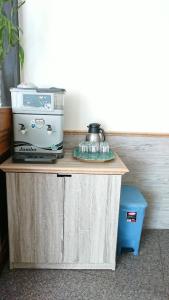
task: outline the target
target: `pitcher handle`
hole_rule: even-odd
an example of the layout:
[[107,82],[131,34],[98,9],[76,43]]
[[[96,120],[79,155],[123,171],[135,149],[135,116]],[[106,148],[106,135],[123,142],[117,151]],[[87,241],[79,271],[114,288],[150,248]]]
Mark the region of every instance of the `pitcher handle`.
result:
[[103,141],[105,141],[105,133],[103,129],[101,128],[100,127],[99,133],[101,133],[103,137]]

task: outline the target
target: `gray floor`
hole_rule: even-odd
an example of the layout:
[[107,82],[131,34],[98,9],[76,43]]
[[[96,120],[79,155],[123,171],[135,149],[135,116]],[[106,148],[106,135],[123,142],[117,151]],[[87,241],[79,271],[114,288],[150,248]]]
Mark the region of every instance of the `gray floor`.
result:
[[71,300],[76,299],[81,300],[85,299],[110,300],[121,300],[136,299],[169,300],[169,230],[145,230],[143,233],[139,257],[135,257],[130,253],[123,254],[117,261],[117,268],[115,272],[112,271],[100,270],[95,271],[89,270],[19,270],[9,271],[8,266],[6,266],[0,276],[0,300],[13,300],[17,299],[46,300],[50,299],[63,300]]

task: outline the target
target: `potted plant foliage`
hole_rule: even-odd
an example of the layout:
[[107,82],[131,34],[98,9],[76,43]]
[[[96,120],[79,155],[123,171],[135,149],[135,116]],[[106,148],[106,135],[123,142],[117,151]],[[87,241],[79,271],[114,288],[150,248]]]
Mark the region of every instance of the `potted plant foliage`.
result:
[[[15,15],[16,13],[25,2],[25,1],[4,0],[0,0],[0,107],[2,104],[1,94],[2,88],[2,65],[6,56],[10,51],[14,47],[18,46],[19,52],[19,59],[21,67],[23,66],[24,58],[24,52],[22,47],[20,43],[19,33],[22,32],[21,28],[17,25],[15,23]],[[10,7],[10,13],[7,14],[5,8],[8,4]]]

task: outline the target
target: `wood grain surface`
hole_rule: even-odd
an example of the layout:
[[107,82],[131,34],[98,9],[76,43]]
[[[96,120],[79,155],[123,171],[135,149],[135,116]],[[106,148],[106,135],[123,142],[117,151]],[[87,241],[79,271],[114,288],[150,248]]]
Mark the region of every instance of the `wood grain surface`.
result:
[[78,174],[76,173],[83,174],[121,174],[121,175],[129,171],[117,154],[114,160],[109,162],[102,163],[96,162],[98,163],[89,163],[78,161],[79,160],[73,158],[72,154],[72,150],[67,151],[66,149],[63,159],[58,159],[56,163],[54,164],[30,164],[14,163],[12,162],[12,158],[10,158],[0,165],[0,169],[6,172],[24,172],[47,173],[55,173],[74,174]]
[[57,176],[53,174],[16,174],[7,174],[7,185],[8,207],[8,221],[10,249],[10,262],[23,263],[59,263],[62,261],[63,247],[62,243],[63,239],[63,178],[57,178]]
[[70,263],[71,264],[65,263],[61,263],[57,264],[53,263],[49,264],[45,263],[46,264],[40,263],[10,263],[10,269],[17,269],[15,268],[24,269],[73,269],[95,269],[102,270],[100,269],[107,270],[115,270],[115,263],[109,264],[88,264]]
[[11,108],[0,108],[0,155],[1,155],[8,151],[11,145],[11,140],[12,122],[12,117]]
[[[132,134],[125,135],[110,136],[106,136],[106,139],[110,144],[115,152],[119,155],[130,171],[130,172],[123,176],[123,184],[127,184],[136,185],[141,191],[145,197],[148,203],[148,207],[146,211],[145,221],[144,225],[146,228],[169,229],[169,157],[169,137],[164,135],[158,136],[149,136],[147,135],[139,136]],[[65,147],[69,148],[73,148],[81,141],[85,139],[85,134],[72,135],[70,134],[65,136]]]
[[[6,261],[8,256],[8,237],[7,218],[7,210],[6,205],[7,207],[6,198],[6,182],[4,174],[1,170],[0,173],[0,270]],[[7,108],[1,107],[0,110],[0,162],[1,162],[8,156],[9,156],[11,141],[11,126],[12,128],[11,119],[11,108]]]
[[106,175],[102,176],[98,175],[81,175],[75,174],[70,178],[66,178],[65,189],[64,214],[64,263],[97,264],[114,264],[115,260],[116,252],[117,225],[119,204],[121,180],[121,176],[112,176]]
[[[117,131],[107,131],[105,132],[106,136],[114,137],[113,136],[137,137],[155,137],[159,138],[159,137],[163,138],[164,137],[168,137],[169,139],[169,132],[162,133],[158,132],[135,132]],[[64,130],[64,136],[72,136],[85,135],[87,134],[87,130]]]
[[[117,133],[117,135],[109,135],[105,137],[112,147],[120,156],[130,171],[130,172],[123,176],[123,184],[129,184],[138,186],[144,195],[148,203],[144,225],[146,228],[169,229],[169,178],[169,138],[167,134],[160,134],[144,135],[126,133]],[[79,144],[79,142],[85,139],[85,132],[81,132],[67,132],[64,137],[64,142],[65,148],[71,149]],[[11,168],[9,165],[7,168]]]
[[118,220],[121,180],[121,175],[107,175],[75,174],[68,178],[59,177],[55,174],[21,173],[7,173],[8,214],[9,241],[10,247],[10,268],[28,267],[41,268],[45,267],[62,268],[93,268],[115,269]]

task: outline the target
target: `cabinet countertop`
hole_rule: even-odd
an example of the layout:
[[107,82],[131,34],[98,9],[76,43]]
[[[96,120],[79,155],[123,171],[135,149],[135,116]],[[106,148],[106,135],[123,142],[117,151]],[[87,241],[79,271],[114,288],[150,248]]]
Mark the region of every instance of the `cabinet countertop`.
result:
[[24,173],[51,173],[72,174],[86,174],[119,175],[123,175],[129,171],[117,154],[115,155],[115,159],[111,161],[102,163],[103,162],[82,162],[72,157],[72,150],[65,150],[64,158],[60,159],[59,158],[55,164],[33,164],[17,163],[13,163],[11,157],[4,162],[0,165],[0,169],[8,173],[13,173],[17,172]]

